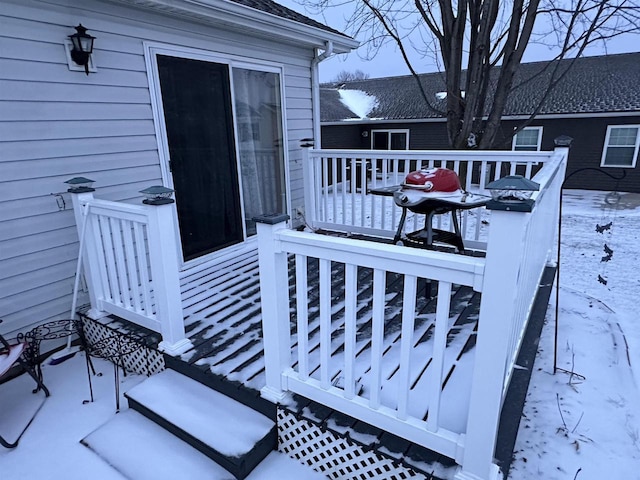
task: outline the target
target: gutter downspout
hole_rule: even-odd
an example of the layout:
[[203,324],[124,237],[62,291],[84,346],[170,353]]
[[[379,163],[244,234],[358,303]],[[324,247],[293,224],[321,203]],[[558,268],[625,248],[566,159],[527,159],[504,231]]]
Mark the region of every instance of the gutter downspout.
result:
[[312,61],[312,92],[313,128],[314,148],[321,149],[320,107],[320,102],[319,89],[320,85],[319,76],[319,63],[333,55],[333,41],[327,41],[325,45],[326,47],[323,53],[316,53],[316,55]]

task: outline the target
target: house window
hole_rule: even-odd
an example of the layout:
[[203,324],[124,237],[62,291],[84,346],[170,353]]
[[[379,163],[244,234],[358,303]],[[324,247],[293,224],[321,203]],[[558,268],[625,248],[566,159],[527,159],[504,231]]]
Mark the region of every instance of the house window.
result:
[[640,143],[640,125],[626,125],[622,126],[608,126],[601,163],[601,167],[635,167]]
[[372,149],[379,150],[407,150],[409,143],[409,129],[398,130],[400,129],[395,129],[393,130],[372,130],[371,134],[372,144]]
[[517,151],[540,151],[541,145],[543,127],[526,127],[515,135],[514,135],[512,143],[512,150]]

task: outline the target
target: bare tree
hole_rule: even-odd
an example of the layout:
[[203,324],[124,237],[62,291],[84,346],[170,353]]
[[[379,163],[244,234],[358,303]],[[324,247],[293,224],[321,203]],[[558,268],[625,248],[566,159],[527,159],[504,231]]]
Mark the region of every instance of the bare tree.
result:
[[343,70],[337,74],[333,80],[336,83],[340,83],[352,81],[364,80],[369,79],[370,75],[360,70],[356,70],[353,72]]
[[[427,108],[446,116],[449,142],[453,148],[492,148],[505,140],[498,135],[507,100],[516,89],[526,86],[514,82],[526,48],[531,44],[544,44],[555,53],[540,76],[544,75],[545,88],[529,118],[518,127],[517,132],[531,122],[557,84],[568,72],[573,60],[583,55],[585,48],[597,42],[603,42],[626,33],[638,33],[640,29],[640,0],[356,0],[351,0],[354,10],[347,24],[348,32],[359,38],[366,38],[367,56],[372,58],[386,41],[395,43],[411,73],[416,79]],[[446,90],[446,105],[428,96],[411,60],[412,50],[434,59],[443,73]],[[309,8],[323,9],[345,3],[344,0],[297,0]]]

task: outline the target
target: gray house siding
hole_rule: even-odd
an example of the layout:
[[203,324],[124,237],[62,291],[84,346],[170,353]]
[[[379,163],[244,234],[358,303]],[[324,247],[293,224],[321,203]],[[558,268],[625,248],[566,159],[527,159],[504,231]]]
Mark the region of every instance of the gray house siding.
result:
[[620,191],[640,193],[640,162],[637,163],[635,168],[626,168],[627,175],[624,180],[617,182],[604,175],[590,171],[573,173],[577,170],[585,168],[598,168],[612,175],[619,177],[622,172],[622,168],[600,167],[607,129],[608,125],[640,124],[640,116],[622,117],[610,117],[577,118],[550,120],[537,120],[533,125],[543,127],[542,150],[549,150],[554,148],[554,139],[562,135],[568,135],[574,139],[570,151],[566,175],[568,179],[565,188],[610,191],[616,189]]
[[[554,148],[554,139],[562,135],[567,135],[573,138],[568,163],[566,188],[601,190],[615,190],[640,193],[640,160],[635,168],[626,168],[627,175],[624,180],[617,182],[604,175],[588,171],[572,174],[577,170],[587,167],[592,168],[600,168],[607,127],[611,125],[640,124],[640,115],[636,116],[611,116],[546,119],[536,119],[530,126],[543,126],[542,150],[550,150]],[[368,149],[371,145],[369,136],[363,137],[362,131],[369,132],[373,129],[409,129],[409,148],[413,150],[428,149],[449,149],[445,122],[422,122],[364,123],[341,125],[331,124],[322,126],[322,144],[324,148],[361,148]],[[505,135],[504,149],[511,149],[510,132],[522,122],[510,120],[504,120],[501,127]],[[622,168],[603,167],[602,170],[617,177],[621,175]]]
[[[78,249],[76,228],[68,194],[63,194],[67,209],[59,209],[54,193],[65,191],[64,181],[81,174],[96,181],[97,196],[111,200],[138,202],[141,188],[162,182],[143,47],[144,41],[175,45],[276,63],[283,66],[291,201],[293,208],[303,205],[300,139],[312,136],[311,63],[313,49],[286,45],[244,34],[99,1],[62,0],[58,2],[14,1],[0,2],[0,315],[3,332],[11,333],[44,321],[68,316]],[[97,72],[89,75],[68,70],[63,43],[78,22],[84,24],[96,38],[94,54]]]

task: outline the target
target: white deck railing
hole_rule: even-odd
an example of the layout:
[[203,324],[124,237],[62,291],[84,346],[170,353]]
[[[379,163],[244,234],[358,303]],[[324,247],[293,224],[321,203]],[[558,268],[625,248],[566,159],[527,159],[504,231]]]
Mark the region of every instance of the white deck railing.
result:
[[[266,384],[262,395],[277,402],[292,391],[455,459],[461,467],[456,480],[501,478],[497,466],[492,463],[498,422],[504,396],[538,288],[541,276],[551,256],[556,227],[560,187],[564,176],[567,148],[538,154],[509,154],[513,165],[521,163],[531,174],[533,157],[543,164],[533,179],[542,185],[531,212],[492,210],[485,259],[288,230],[282,217],[258,224]],[[453,401],[463,402],[463,429],[451,429],[443,419],[443,405],[450,401],[442,388],[442,368],[449,353],[446,339],[450,321],[450,293],[452,284],[471,286],[482,294],[476,344],[468,393]],[[321,151],[307,151],[314,194],[306,200],[312,206],[311,221],[316,226],[340,220],[332,226],[352,227],[337,205],[357,205],[353,198],[366,192],[337,192],[333,187],[339,182],[335,173],[339,158],[369,158],[408,159],[407,153],[345,151],[329,154]],[[428,415],[414,415],[416,398],[411,396],[411,346],[415,345],[417,278],[426,278],[438,283],[437,305],[427,394],[422,398],[428,409]],[[401,325],[395,330],[399,373],[391,390],[380,382],[389,345],[385,343],[386,278],[388,271],[402,276]],[[366,391],[358,388],[358,352],[362,351],[356,338],[358,274],[364,268],[373,270],[371,334],[368,340],[371,354],[365,360],[369,369]],[[286,266],[290,255],[296,256],[296,320],[295,342],[290,332],[289,287]],[[307,297],[307,262],[311,259],[319,263],[319,302],[311,307]],[[344,305],[336,305],[332,299],[331,264],[337,262],[344,267]],[[311,338],[309,329],[310,308],[319,309],[319,332]],[[501,152],[472,152],[483,166],[501,156]],[[452,159],[461,152],[438,152],[436,159]],[[331,173],[319,166],[332,163]],[[374,230],[371,223],[364,223],[369,234]],[[337,372],[342,372],[340,381],[334,382]],[[333,216],[323,217],[329,208]]]
[[106,314],[113,314],[162,334],[161,349],[173,353],[179,352],[189,344],[185,337],[178,271],[178,254],[175,231],[175,224],[171,205],[136,205],[95,199],[92,193],[72,194],[75,217],[79,233],[85,277],[89,290],[91,305],[90,316],[97,318]]
[[[273,344],[267,333],[280,330],[284,344],[282,370],[267,368],[267,394],[278,396],[284,389],[300,394],[420,444],[429,446],[454,458],[461,442],[460,432],[449,431],[440,421],[439,411],[443,396],[442,388],[447,339],[450,328],[450,303],[453,284],[481,288],[485,259],[440,253],[293,231],[259,224],[259,235],[274,235],[271,252],[267,252],[269,245],[260,240],[260,272],[271,272],[261,285],[261,290],[266,350]],[[419,279],[428,279],[438,283],[436,314],[429,321],[435,331],[434,344],[425,345],[423,355],[434,357],[428,371],[432,379],[428,394],[420,398],[420,411],[429,407],[429,415],[426,421],[412,410],[411,386],[418,375],[414,347],[424,332],[415,329],[416,293]],[[386,279],[388,273],[400,274],[403,285],[402,318],[401,326],[394,326],[394,344],[399,347],[398,352],[400,369],[393,389],[382,389],[382,371],[393,369],[389,359],[387,334],[390,326],[386,324],[387,290]],[[356,339],[358,305],[358,293],[364,288],[358,277],[365,268],[373,271],[373,299],[371,333],[365,338]],[[296,272],[296,289],[297,344],[292,357],[289,350],[292,342],[288,332],[287,256],[295,254]],[[331,262],[344,264],[344,305],[337,304],[332,296]],[[317,307],[311,305],[308,296],[307,271],[309,261],[319,261],[319,302]],[[319,335],[310,335],[309,311],[319,307]],[[368,380],[366,391],[360,393],[356,386],[365,376]],[[345,330],[340,338],[331,338],[338,322],[337,331]],[[371,356],[361,354],[369,345]],[[285,317],[275,314],[280,309],[284,309]]]
[[[305,218],[310,227],[330,230],[392,238],[396,232],[402,209],[395,205],[393,198],[370,195],[370,189],[384,186],[399,185],[409,172],[423,168],[442,167],[453,169],[458,175],[465,191],[488,194],[484,187],[489,182],[507,175],[519,174],[529,178],[550,160],[550,152],[474,151],[406,151],[346,150],[327,150],[305,149],[303,156],[305,183]],[[484,248],[486,236],[482,223],[482,208],[461,212],[460,226],[466,244],[472,247]],[[405,224],[407,230],[418,230],[419,216],[410,214]],[[447,218],[440,216],[435,219],[438,228],[450,229],[450,224]]]

